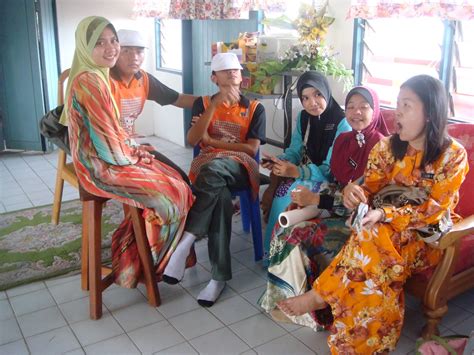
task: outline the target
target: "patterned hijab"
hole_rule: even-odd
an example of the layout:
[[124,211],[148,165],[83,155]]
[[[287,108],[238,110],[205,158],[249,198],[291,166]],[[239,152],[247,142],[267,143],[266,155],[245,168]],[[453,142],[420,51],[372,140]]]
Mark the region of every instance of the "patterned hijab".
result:
[[342,133],[336,140],[334,145],[330,167],[335,179],[340,183],[344,185],[350,181],[358,178],[362,176],[366,167],[369,153],[375,144],[383,137],[390,134],[380,110],[379,99],[376,93],[371,88],[361,86],[353,88],[347,95],[345,103],[346,107],[350,99],[355,94],[359,94],[365,98],[373,110],[372,122],[365,129],[360,132],[354,131]]
[[[110,92],[110,96],[113,98],[109,82],[109,68],[103,67],[99,67],[92,58],[92,53],[99,37],[107,26],[111,27],[112,31],[116,34],[116,32],[112,24],[106,18],[95,16],[91,16],[83,19],[79,24],[75,33],[75,39],[76,45],[72,65],[70,71],[65,95],[66,99],[70,97],[71,93],[71,88],[75,78],[83,72],[89,72],[97,74],[100,79],[103,80]],[[65,103],[63,112],[60,119],[60,124],[67,126],[69,121],[69,116],[66,103]],[[116,114],[119,119],[120,116],[119,111],[115,101],[113,101]]]

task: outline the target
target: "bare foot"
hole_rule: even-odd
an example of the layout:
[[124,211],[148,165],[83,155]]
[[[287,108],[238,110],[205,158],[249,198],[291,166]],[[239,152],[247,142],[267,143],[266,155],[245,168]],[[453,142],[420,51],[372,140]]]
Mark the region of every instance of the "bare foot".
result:
[[283,312],[288,315],[293,316],[298,316],[302,315],[311,311],[322,309],[326,307],[327,305],[318,293],[313,290],[311,290],[301,295],[283,300],[277,303],[278,308]]

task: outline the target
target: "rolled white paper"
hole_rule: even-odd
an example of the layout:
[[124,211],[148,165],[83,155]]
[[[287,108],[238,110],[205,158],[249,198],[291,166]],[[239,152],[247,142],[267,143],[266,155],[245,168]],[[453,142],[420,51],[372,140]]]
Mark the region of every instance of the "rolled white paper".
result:
[[319,216],[321,212],[315,205],[311,205],[300,209],[296,209],[280,213],[279,218],[279,222],[281,226],[285,228],[303,221],[305,221],[315,217]]

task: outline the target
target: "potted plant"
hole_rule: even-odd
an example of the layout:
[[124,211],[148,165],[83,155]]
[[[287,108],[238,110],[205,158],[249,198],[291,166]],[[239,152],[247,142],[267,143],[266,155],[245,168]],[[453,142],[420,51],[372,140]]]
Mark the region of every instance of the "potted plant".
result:
[[273,20],[265,20],[264,23],[274,25],[280,27],[293,28],[297,30],[299,36],[297,43],[292,46],[286,51],[282,57],[277,60],[270,60],[259,63],[252,75],[254,75],[255,83],[249,90],[263,94],[267,94],[271,93],[284,72],[315,70],[342,81],[346,90],[353,86],[353,79],[352,70],[348,69],[340,62],[336,58],[337,54],[329,47],[324,42],[324,38],[330,25],[334,22],[334,18],[326,15],[327,4],[320,9],[305,4],[301,6],[299,16],[295,21],[291,21],[288,17],[282,16]]

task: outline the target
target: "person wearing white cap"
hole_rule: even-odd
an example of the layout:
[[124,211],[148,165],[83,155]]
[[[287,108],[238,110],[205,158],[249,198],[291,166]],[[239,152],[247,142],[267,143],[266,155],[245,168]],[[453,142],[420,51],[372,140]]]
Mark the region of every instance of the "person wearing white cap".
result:
[[230,189],[240,190],[251,186],[254,198],[257,196],[259,187],[259,168],[254,158],[258,151],[261,143],[265,143],[265,109],[258,101],[251,101],[240,93],[241,75],[241,66],[235,54],[229,53],[219,53],[213,57],[211,64],[211,80],[219,87],[219,92],[211,97],[207,96],[201,97],[196,100],[193,107],[193,123],[188,132],[187,139],[191,145],[200,145],[200,153],[192,161],[190,175],[196,199],[187,217],[184,234],[164,271],[163,280],[168,283],[175,284],[183,278],[186,258],[194,241],[207,235],[212,278],[208,285],[198,294],[198,304],[208,307],[213,305],[223,290],[227,281],[232,278],[231,267],[230,241],[233,209]]
[[[146,43],[144,39],[138,31],[126,29],[121,29],[117,33],[121,48],[119,57],[116,64],[110,71],[112,91],[116,102],[119,107],[122,127],[127,131],[131,137],[137,137],[134,127],[134,123],[142,111],[146,100],[152,100],[163,106],[170,104],[182,108],[187,108],[191,109],[196,97],[192,95],[185,94],[181,94],[163,84],[151,74],[141,69],[145,56]],[[164,155],[156,151],[153,147],[149,147],[150,152],[159,160],[177,170],[185,181],[189,182],[187,174],[180,168]]]

